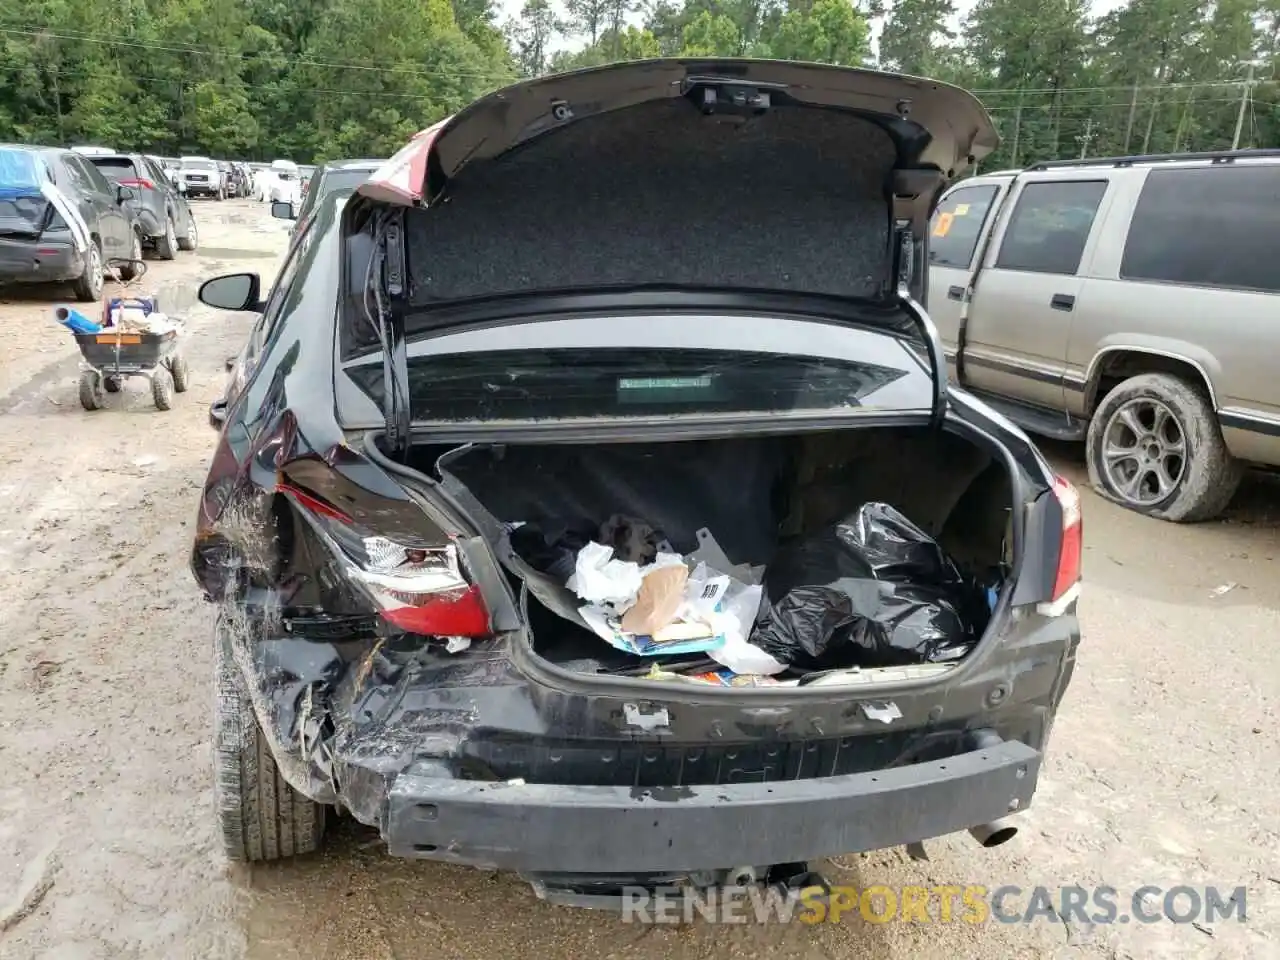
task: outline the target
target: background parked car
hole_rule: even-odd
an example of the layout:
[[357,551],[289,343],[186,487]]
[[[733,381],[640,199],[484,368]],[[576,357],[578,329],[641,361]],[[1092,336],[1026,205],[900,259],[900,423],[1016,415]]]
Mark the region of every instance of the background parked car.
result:
[[295,234],[302,230],[317,205],[329,196],[344,197],[349,195],[386,161],[376,159],[355,159],[329,162],[318,168],[311,178],[303,194],[301,203],[296,205],[288,201],[273,203],[271,210],[273,217],[296,221],[291,231]]
[[1247,462],[1280,467],[1280,383],[1275,374],[1280,287],[1274,252],[1280,244],[1280,150],[1231,153],[1061,161],[967,179],[944,195],[932,223],[929,307],[951,362],[951,375],[1030,432],[1084,442],[1091,481],[1100,493],[1131,509],[1171,521],[1209,520],[1227,507]]
[[292,161],[282,159],[273,161],[266,184],[267,199],[271,202],[286,201],[299,205],[301,201],[300,177],[298,165]]
[[89,160],[110,182],[133,189],[138,196],[125,203],[134,214],[141,229],[144,245],[153,249],[161,259],[172,260],[179,250],[195,250],[198,244],[198,233],[195,221],[186,200],[158,166],[149,158],[139,154],[94,155]]
[[[112,185],[87,158],[71,150],[0,144],[0,282],[72,282],[77,299],[88,302],[99,300],[103,287],[105,264],[110,258],[141,258],[141,235],[126,204],[137,196],[130,187]],[[132,278],[133,270],[120,271],[126,279]]]
[[186,197],[207,196],[219,200],[225,199],[225,189],[220,169],[214,160],[202,157],[182,157],[179,164],[179,188]]

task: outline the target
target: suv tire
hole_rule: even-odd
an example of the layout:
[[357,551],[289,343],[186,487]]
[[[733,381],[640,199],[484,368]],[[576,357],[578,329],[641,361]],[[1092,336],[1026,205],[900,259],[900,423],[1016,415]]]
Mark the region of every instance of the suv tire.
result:
[[1098,406],[1090,422],[1085,448],[1090,482],[1101,495],[1132,510],[1172,522],[1195,522],[1211,519],[1222,512],[1235,494],[1243,469],[1227,450],[1213,406],[1199,385],[1181,377],[1159,372],[1130,377],[1108,393]]
[[84,271],[74,282],[73,288],[76,299],[82,302],[96,302],[101,298],[105,283],[104,269],[101,248],[97,239],[93,238],[86,253]]
[[187,231],[186,235],[178,238],[177,243],[179,250],[186,251],[193,251],[197,249],[199,240],[197,227],[194,215],[188,212]]
[[280,773],[255,716],[241,672],[232,657],[233,638],[221,617],[215,627],[215,789],[217,822],[224,850],[230,860],[241,862],[269,861],[313,852],[320,846],[324,827],[325,807],[298,793]]
[[179,246],[173,219],[171,215],[166,218],[164,235],[155,238],[155,248],[157,256],[163,260],[175,260]]

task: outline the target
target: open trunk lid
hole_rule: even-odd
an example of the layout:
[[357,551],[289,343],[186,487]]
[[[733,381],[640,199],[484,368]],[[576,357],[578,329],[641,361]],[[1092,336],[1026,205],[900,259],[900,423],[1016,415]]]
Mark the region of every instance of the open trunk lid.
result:
[[[384,354],[391,405],[403,391],[402,343],[457,322],[459,304],[490,303],[506,318],[556,309],[569,297],[591,296],[604,313],[672,305],[672,296],[718,296],[748,311],[765,296],[852,301],[878,306],[882,325],[924,343],[936,378],[935,417],[945,406],[945,368],[936,334],[923,310],[928,218],[944,186],[996,146],[998,139],[986,111],[970,93],[933,81],[866,70],[778,61],[670,59],[619,64],[524,82],[497,92],[423,132],[362,184],[343,216],[350,288],[342,324],[343,354],[352,357],[390,347]],[[387,408],[389,426],[397,434],[408,428],[403,414]]]

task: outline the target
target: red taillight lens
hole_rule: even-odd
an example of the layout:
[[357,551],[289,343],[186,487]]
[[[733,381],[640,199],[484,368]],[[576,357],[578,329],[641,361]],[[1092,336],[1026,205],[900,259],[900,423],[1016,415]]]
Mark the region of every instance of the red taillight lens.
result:
[[1082,555],[1082,520],[1081,501],[1078,491],[1070,482],[1061,477],[1054,477],[1053,491],[1061,506],[1063,517],[1062,541],[1053,591],[1052,600],[1057,601],[1067,594],[1081,579]]
[[136,178],[134,179],[122,179],[117,181],[118,185],[132,187],[136,187],[146,189],[153,189],[154,185],[150,180],[143,178]]
[[330,543],[344,564],[346,576],[368,596],[382,619],[405,632],[442,637],[484,637],[491,633],[490,616],[479,588],[471,583],[463,572],[460,555],[455,545],[427,546],[410,545],[361,529],[349,515],[321,499],[289,483],[280,481],[276,488],[316,522],[316,527]]

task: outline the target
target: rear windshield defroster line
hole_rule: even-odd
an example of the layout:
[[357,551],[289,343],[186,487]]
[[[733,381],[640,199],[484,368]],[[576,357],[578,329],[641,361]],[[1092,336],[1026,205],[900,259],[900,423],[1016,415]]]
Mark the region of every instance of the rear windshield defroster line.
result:
[[[909,371],[870,363],[819,357],[707,349],[610,349],[593,348],[495,351],[410,358],[408,371],[412,419],[419,421],[468,421],[598,417],[645,417],[657,415],[807,411],[874,406],[874,394],[905,376]],[[377,404],[383,403],[383,366],[376,362],[348,367],[346,371]]]

